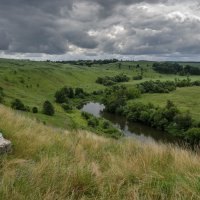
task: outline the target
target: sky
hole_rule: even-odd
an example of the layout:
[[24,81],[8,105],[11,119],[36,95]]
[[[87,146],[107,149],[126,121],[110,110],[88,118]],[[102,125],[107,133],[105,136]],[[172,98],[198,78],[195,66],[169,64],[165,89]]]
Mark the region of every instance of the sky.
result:
[[65,60],[88,59],[106,59],[113,58],[133,60],[161,60],[200,61],[200,5],[199,0],[0,0],[0,58],[12,58],[42,60]]

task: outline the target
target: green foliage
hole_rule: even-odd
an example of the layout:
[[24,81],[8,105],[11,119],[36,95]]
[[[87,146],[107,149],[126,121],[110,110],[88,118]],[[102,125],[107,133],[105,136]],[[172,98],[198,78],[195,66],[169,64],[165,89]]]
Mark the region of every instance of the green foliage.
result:
[[93,117],[92,116],[89,120],[88,118],[88,126],[90,126],[94,128],[98,126],[99,124],[99,122],[97,118]]
[[168,62],[160,63],[157,62],[153,64],[153,69],[158,72],[160,73],[169,74],[173,74],[188,75],[186,74],[195,75],[200,75],[200,68],[188,65],[184,66],[177,63]]
[[84,98],[85,94],[82,88],[75,88],[75,96],[80,98]]
[[101,78],[103,77],[98,77],[96,81],[96,83],[102,84],[102,85],[106,86],[110,86],[116,84],[114,83],[127,82],[130,80],[129,77],[122,73],[122,74],[117,75],[113,77],[108,77],[108,76]]
[[0,87],[0,103],[3,103],[4,101],[4,95],[5,97],[4,91],[2,87]]
[[[107,111],[112,113],[114,111],[113,110],[119,114],[120,114],[126,117],[128,121],[133,122],[139,122],[155,128],[161,130],[165,131],[171,134],[175,134],[180,137],[184,138],[184,132],[193,127],[194,127],[194,124],[191,116],[188,112],[186,113],[180,112],[174,104],[173,102],[168,100],[165,107],[161,107],[155,106],[152,104],[144,104],[140,102],[136,102],[126,105],[125,104],[121,105],[118,104],[118,99],[115,99],[115,102],[112,101],[112,104],[105,104],[106,108]],[[119,109],[120,107],[120,112],[117,112],[118,107]],[[111,106],[115,105],[114,108]]]
[[124,86],[112,86],[114,87],[105,90],[105,94],[103,100],[103,102],[105,106],[107,111],[113,113],[120,113],[121,111],[121,107],[123,107],[126,103],[126,101],[132,99],[139,98],[141,94],[139,90],[136,88],[128,88]]
[[141,75],[136,75],[138,76],[134,76],[133,79],[134,80],[142,80],[143,78],[143,76]]
[[15,100],[11,102],[11,107],[14,109],[24,111],[28,111],[28,107],[25,106],[20,99],[15,99]]
[[89,94],[86,94],[82,88],[77,88],[73,89],[72,87],[63,87],[62,89],[58,90],[55,94],[55,98],[57,103],[68,103],[69,101],[69,99],[78,98],[82,98],[82,99]]
[[189,129],[188,131],[186,131],[184,135],[185,135],[185,138],[188,142],[193,144],[194,145],[199,145],[200,143],[200,128],[193,128]]
[[51,102],[47,101],[45,101],[43,105],[43,114],[51,116],[53,116],[55,112],[54,109],[54,108]]
[[[118,62],[118,59],[106,59],[102,60],[86,60],[70,61],[56,61],[56,63],[66,64],[70,64],[84,66],[84,65],[87,66],[91,67],[93,65],[97,64],[101,65],[105,64],[109,64]],[[50,62],[54,62],[52,61],[47,61]]]
[[179,114],[174,117],[174,120],[178,129],[186,131],[187,130],[192,127],[192,118],[189,112],[185,113]]
[[32,110],[33,113],[38,113],[38,108],[37,107],[33,107]]
[[169,81],[161,82],[160,80],[154,81],[150,80],[152,81],[146,81],[142,83],[138,84],[138,87],[142,93],[168,93],[172,91],[176,90],[176,86],[175,82],[171,81]]
[[61,105],[64,110],[68,112],[69,111],[73,110],[72,104],[71,106],[70,103],[62,103]]
[[63,87],[62,89],[58,90],[55,94],[56,102],[59,103],[64,103],[68,102],[68,98],[73,98],[74,96],[74,92],[72,88],[70,87]]
[[175,81],[162,81],[158,80],[154,81],[152,80],[143,82],[137,85],[137,86],[143,94],[144,93],[168,93],[176,90],[177,87],[185,87],[196,86],[200,86],[200,81],[194,81],[192,82],[188,75],[187,79],[183,79],[181,80],[176,78]]
[[102,118],[98,118],[93,116],[93,115],[86,112],[82,112],[81,114],[84,119],[86,120],[89,127],[93,129],[91,130],[94,131],[98,133],[98,134],[102,134],[107,137],[110,137],[115,139],[119,139],[122,135],[122,134],[117,128],[113,127],[112,123],[107,120],[106,120]]

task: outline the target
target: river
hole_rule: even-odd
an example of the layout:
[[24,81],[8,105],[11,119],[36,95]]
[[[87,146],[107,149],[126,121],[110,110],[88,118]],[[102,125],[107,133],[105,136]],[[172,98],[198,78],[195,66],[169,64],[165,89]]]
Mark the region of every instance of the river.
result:
[[173,137],[171,137],[167,134],[163,132],[142,124],[138,123],[131,123],[127,122],[125,118],[121,116],[108,113],[104,111],[105,106],[104,105],[99,103],[90,102],[86,104],[85,104],[81,110],[88,113],[92,114],[96,117],[102,117],[108,120],[113,123],[114,126],[120,129],[123,134],[128,137],[132,137],[143,142],[153,142],[172,143],[176,143],[176,142]]

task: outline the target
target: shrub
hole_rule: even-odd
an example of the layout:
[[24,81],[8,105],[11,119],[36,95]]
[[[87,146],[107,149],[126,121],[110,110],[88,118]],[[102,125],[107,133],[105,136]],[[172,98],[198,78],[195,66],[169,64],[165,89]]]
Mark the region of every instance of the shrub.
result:
[[12,100],[11,107],[14,109],[23,111],[27,111],[27,109],[24,104],[23,104],[21,100],[17,99],[16,98],[13,102]]
[[43,105],[43,114],[50,115],[48,116],[53,116],[55,112],[54,109],[53,104],[52,106],[51,102],[47,101],[45,101]]
[[88,126],[90,126],[94,128],[95,127],[99,125],[99,122],[97,118],[93,117],[92,116],[89,120],[88,118]]
[[189,112],[185,113],[181,113],[175,116],[174,120],[177,126],[180,130],[185,130],[185,131],[189,129],[192,125],[192,118]]
[[114,86],[110,88],[105,90],[105,95],[103,99],[103,102],[105,106],[107,111],[113,113],[122,113],[122,107],[126,104],[126,100],[131,99],[137,98],[140,97],[140,91],[136,88],[131,88],[127,89],[127,87],[123,86]]
[[142,75],[136,75],[138,76],[134,76],[133,79],[134,80],[142,80],[143,79]]
[[55,94],[56,102],[59,103],[66,103],[68,102],[68,98],[73,98],[74,96],[74,92],[72,88],[70,87],[63,87],[62,89],[58,90]]
[[160,80],[154,81],[150,80],[152,81],[146,81],[137,85],[137,86],[143,94],[144,93],[168,93],[168,92],[176,90],[176,85],[174,81],[169,81],[161,82]]
[[84,97],[84,92],[82,88],[75,88],[75,95],[76,97],[80,97],[80,98]]
[[113,77],[107,77],[109,76],[103,77],[98,77],[96,81],[96,83],[103,84],[101,85],[107,86],[111,86],[115,84],[116,83],[124,82],[128,82],[130,80],[129,77],[122,73],[122,74],[117,75]]
[[62,107],[65,111],[71,111],[73,108],[70,104],[64,103],[63,102]]
[[32,110],[33,113],[38,113],[38,108],[37,107],[33,107]]
[[199,145],[200,143],[200,128],[193,128],[189,129],[189,130],[185,132],[185,139],[189,142],[195,145]]
[[82,112],[81,114],[83,118],[85,118],[87,121],[92,115],[86,112]]
[[130,88],[126,89],[127,92],[126,93],[127,99],[132,99],[139,98],[141,95],[141,91],[137,88]]
[[105,120],[104,119],[102,126],[104,129],[108,129],[110,126],[110,125],[109,121]]

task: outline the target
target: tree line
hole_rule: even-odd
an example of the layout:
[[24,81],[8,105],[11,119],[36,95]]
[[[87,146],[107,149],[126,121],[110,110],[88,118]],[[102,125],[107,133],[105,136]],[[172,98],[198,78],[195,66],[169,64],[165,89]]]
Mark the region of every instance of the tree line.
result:
[[177,87],[185,87],[196,86],[200,86],[200,81],[191,81],[191,80],[188,76],[187,79],[183,79],[181,80],[176,78],[174,81],[159,81],[161,80],[151,81],[153,80],[143,82],[137,85],[138,89],[142,92],[140,93],[168,93],[172,91],[176,90]]
[[[69,61],[55,61],[56,63],[67,64],[80,65],[85,66],[83,65],[90,67],[95,64],[101,64],[99,65],[106,64],[107,64],[119,62],[119,60],[117,59],[106,59],[102,60],[101,59],[97,60],[85,60]],[[51,62],[53,61],[47,60],[47,62]]]
[[173,74],[186,75],[190,74],[191,75],[200,75],[200,68],[198,67],[193,66],[189,65],[184,66],[176,62],[157,62],[153,63],[153,66],[152,66],[154,70],[160,73],[167,74]]
[[156,106],[150,103],[146,104],[139,102],[126,103],[131,99],[134,99],[140,97],[140,91],[136,88],[133,96],[133,91],[131,91],[131,96],[130,96],[127,88],[123,86],[116,86],[120,88],[113,88],[106,91],[104,95],[103,102],[105,106],[105,110],[108,112],[124,116],[128,121],[133,122],[139,122],[155,128],[166,132],[169,134],[182,138],[187,141],[191,143],[195,144],[199,143],[200,139],[200,123],[193,120],[189,112],[182,112],[177,108],[173,102],[168,100],[165,107]]

